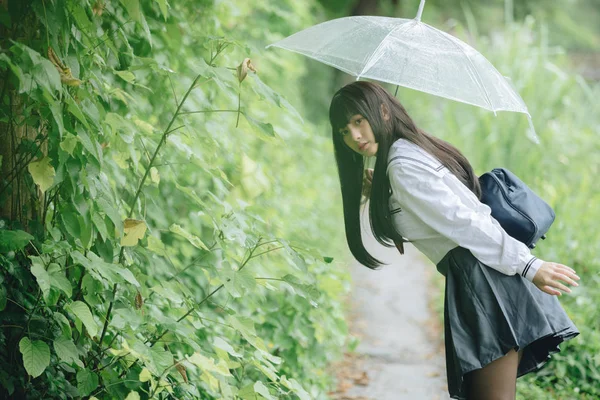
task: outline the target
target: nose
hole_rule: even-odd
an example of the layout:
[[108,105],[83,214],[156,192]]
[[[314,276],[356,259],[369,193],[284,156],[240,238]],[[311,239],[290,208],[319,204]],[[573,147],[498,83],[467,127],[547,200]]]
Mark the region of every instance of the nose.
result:
[[352,139],[357,142],[360,141],[361,137],[361,133],[359,129],[355,127],[351,127],[350,130]]

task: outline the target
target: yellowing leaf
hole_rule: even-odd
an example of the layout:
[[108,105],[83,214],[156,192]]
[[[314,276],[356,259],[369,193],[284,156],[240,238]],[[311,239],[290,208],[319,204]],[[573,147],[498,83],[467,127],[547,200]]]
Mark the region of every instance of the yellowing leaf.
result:
[[73,151],[76,145],[79,140],[78,137],[70,133],[67,133],[63,138],[62,142],[60,143],[60,147],[65,151],[71,155],[73,155]]
[[54,168],[50,164],[51,159],[46,156],[41,159],[37,161],[33,162],[28,165],[28,169],[35,183],[39,186],[41,191],[44,192],[52,186],[54,180],[55,172]]
[[160,180],[160,176],[158,171],[156,167],[151,167],[150,172],[151,181],[157,184],[159,184]]
[[143,368],[139,375],[139,380],[142,382],[146,382],[152,379],[152,376],[150,372],[147,368]]
[[146,122],[136,118],[134,118],[133,121],[137,127],[138,127],[143,131],[146,133],[151,134],[154,132],[154,126]]
[[135,391],[131,391],[125,399],[126,400],[140,400],[140,397],[139,393]]
[[251,61],[250,58],[245,58],[241,64],[237,67],[237,76],[240,83],[245,79],[247,75],[249,70],[256,72],[256,70]]
[[145,221],[141,220],[131,219],[129,218],[124,221],[124,235],[121,239],[121,246],[133,246],[137,245],[139,239],[141,239],[144,237],[147,227]]

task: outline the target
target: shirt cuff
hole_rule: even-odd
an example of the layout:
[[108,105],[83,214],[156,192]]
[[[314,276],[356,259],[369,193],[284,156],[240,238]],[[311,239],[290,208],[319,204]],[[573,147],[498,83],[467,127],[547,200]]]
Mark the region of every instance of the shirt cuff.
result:
[[533,255],[525,265],[522,271],[520,272],[521,276],[529,280],[529,281],[533,281],[533,279],[541,265],[545,262],[544,261],[534,256]]

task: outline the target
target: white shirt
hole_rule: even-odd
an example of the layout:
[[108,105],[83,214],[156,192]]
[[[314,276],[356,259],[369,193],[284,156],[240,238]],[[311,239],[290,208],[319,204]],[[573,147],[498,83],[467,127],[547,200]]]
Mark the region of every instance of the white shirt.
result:
[[389,202],[393,223],[398,231],[436,265],[450,250],[458,246],[468,249],[482,263],[507,275],[513,275],[517,273],[531,281],[539,268],[544,261],[533,256],[526,245],[510,236],[491,215],[491,208],[479,201],[475,195],[447,168],[436,158],[417,145],[405,139],[397,139],[390,148],[387,171],[392,192]]

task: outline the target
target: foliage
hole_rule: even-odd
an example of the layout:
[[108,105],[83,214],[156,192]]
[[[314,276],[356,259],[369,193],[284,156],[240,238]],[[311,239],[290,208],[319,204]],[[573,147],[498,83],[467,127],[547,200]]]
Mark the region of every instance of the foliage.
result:
[[[299,83],[303,68],[262,49],[265,44],[313,22],[315,10],[301,2],[285,1],[272,5],[224,1],[123,0],[119,1],[39,0],[27,2],[10,1],[0,20],[11,41],[3,39],[0,59],[2,128],[19,147],[2,160],[5,173],[0,181],[0,205],[24,194],[35,207],[1,221],[0,234],[0,370],[1,394],[19,398],[184,398],[295,399],[324,398],[332,383],[324,368],[342,352],[347,334],[340,301],[349,288],[347,273],[321,251],[338,253],[343,238],[335,227],[341,225],[337,194],[321,190],[336,185],[328,139],[309,132],[314,129],[286,99],[267,84],[269,78],[291,98],[301,90]],[[250,56],[257,72],[249,68],[243,81],[237,67]],[[266,21],[271,30],[259,28]]]

